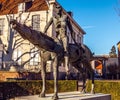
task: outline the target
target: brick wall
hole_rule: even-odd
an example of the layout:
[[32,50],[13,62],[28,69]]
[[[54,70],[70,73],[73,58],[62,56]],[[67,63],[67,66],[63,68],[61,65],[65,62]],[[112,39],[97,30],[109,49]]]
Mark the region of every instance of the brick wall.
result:
[[[40,73],[30,72],[16,72],[4,71],[0,71],[0,81],[14,80],[41,80],[42,78],[41,77],[41,73],[39,72]],[[47,72],[46,75],[46,79],[49,80],[53,79],[53,73],[51,72]],[[58,79],[62,80],[65,79],[65,74],[67,73],[63,72],[60,72],[59,75]]]
[[0,81],[6,81],[7,78],[19,78],[19,73],[15,72],[10,72],[0,71]]
[[8,79],[22,79],[35,80],[41,79],[41,73],[25,72],[20,73],[22,72],[14,72],[4,71],[0,71],[0,81],[6,81]]

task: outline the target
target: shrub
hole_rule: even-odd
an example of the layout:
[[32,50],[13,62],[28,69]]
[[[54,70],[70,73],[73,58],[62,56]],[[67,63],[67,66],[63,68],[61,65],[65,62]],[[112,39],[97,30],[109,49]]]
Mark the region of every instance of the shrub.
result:
[[[111,94],[112,100],[120,100],[120,81],[116,81],[110,80],[112,81],[108,80],[95,80],[95,93],[102,93],[107,94]],[[91,80],[87,81],[87,85],[86,89],[89,93],[90,92],[91,86],[91,81],[89,81]]]
[[[20,80],[18,81],[12,81],[4,82],[0,82],[0,94],[2,94],[2,99],[8,99],[12,97],[12,98],[18,96],[33,95],[39,94],[41,92],[42,86],[42,81],[40,80]],[[61,92],[76,91],[77,89],[77,81],[75,80],[59,80],[58,83],[58,91]],[[46,93],[53,93],[54,91],[54,81],[52,80],[47,80],[46,91]]]

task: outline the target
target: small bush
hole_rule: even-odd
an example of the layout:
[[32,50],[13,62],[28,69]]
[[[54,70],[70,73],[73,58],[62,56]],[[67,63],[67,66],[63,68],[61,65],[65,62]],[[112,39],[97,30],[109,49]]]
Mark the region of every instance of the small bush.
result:
[[[12,81],[4,82],[0,82],[0,94],[2,95],[2,99],[8,99],[12,97],[12,98],[18,96],[33,95],[39,94],[41,92],[42,88],[42,81],[40,80],[21,80],[19,81]],[[77,81],[73,80],[62,80],[58,81],[58,91],[61,92],[76,91],[77,89]],[[46,86],[46,93],[53,93],[54,91],[54,81],[52,80],[48,80]]]
[[[116,81],[102,80],[95,80],[95,93],[102,93],[107,94],[111,94],[112,100],[120,100],[120,81]],[[87,85],[86,89],[89,93],[91,89],[91,81],[89,81],[91,80],[87,81]]]

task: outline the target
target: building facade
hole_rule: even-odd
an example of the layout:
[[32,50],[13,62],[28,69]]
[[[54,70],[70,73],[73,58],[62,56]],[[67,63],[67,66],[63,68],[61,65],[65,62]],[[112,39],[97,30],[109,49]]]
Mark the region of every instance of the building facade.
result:
[[[1,0],[0,3],[0,69],[3,70],[8,70],[12,67],[10,66],[14,66],[18,69],[16,70],[21,70],[36,71],[40,70],[40,64],[41,60],[39,54],[40,51],[33,45],[28,41],[24,39],[14,30],[13,30],[11,25],[10,24],[10,20],[14,19],[23,24],[25,24],[31,28],[35,30],[43,32],[45,26],[50,19],[52,17],[56,14],[54,9],[54,5],[61,5],[55,0]],[[70,12],[69,14],[63,7],[63,11],[65,15],[67,15],[70,20],[70,23],[71,21],[74,32],[74,37],[76,41],[82,45],[83,45],[83,36],[85,33],[81,27],[75,22]],[[51,25],[47,32],[48,33],[43,33],[51,37],[55,38],[56,36],[54,25]],[[69,38],[69,43],[74,43],[73,39],[71,37],[70,31],[71,30],[67,29],[67,33]],[[48,66],[50,66],[50,62],[48,60]],[[50,70],[50,67],[48,67],[48,70]]]

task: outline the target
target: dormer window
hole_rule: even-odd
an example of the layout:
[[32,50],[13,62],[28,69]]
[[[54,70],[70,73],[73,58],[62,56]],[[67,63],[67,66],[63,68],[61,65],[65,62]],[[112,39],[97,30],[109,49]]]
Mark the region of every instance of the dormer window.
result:
[[25,10],[26,10],[32,7],[32,2],[34,1],[28,1],[30,2],[26,2],[25,5]]
[[0,11],[2,8],[2,4],[0,2]]
[[28,9],[32,7],[32,3],[33,1],[32,0],[28,2],[20,3],[18,6],[18,11],[21,12],[27,11]]
[[24,12],[25,10],[25,3],[20,3],[18,6],[18,12]]

